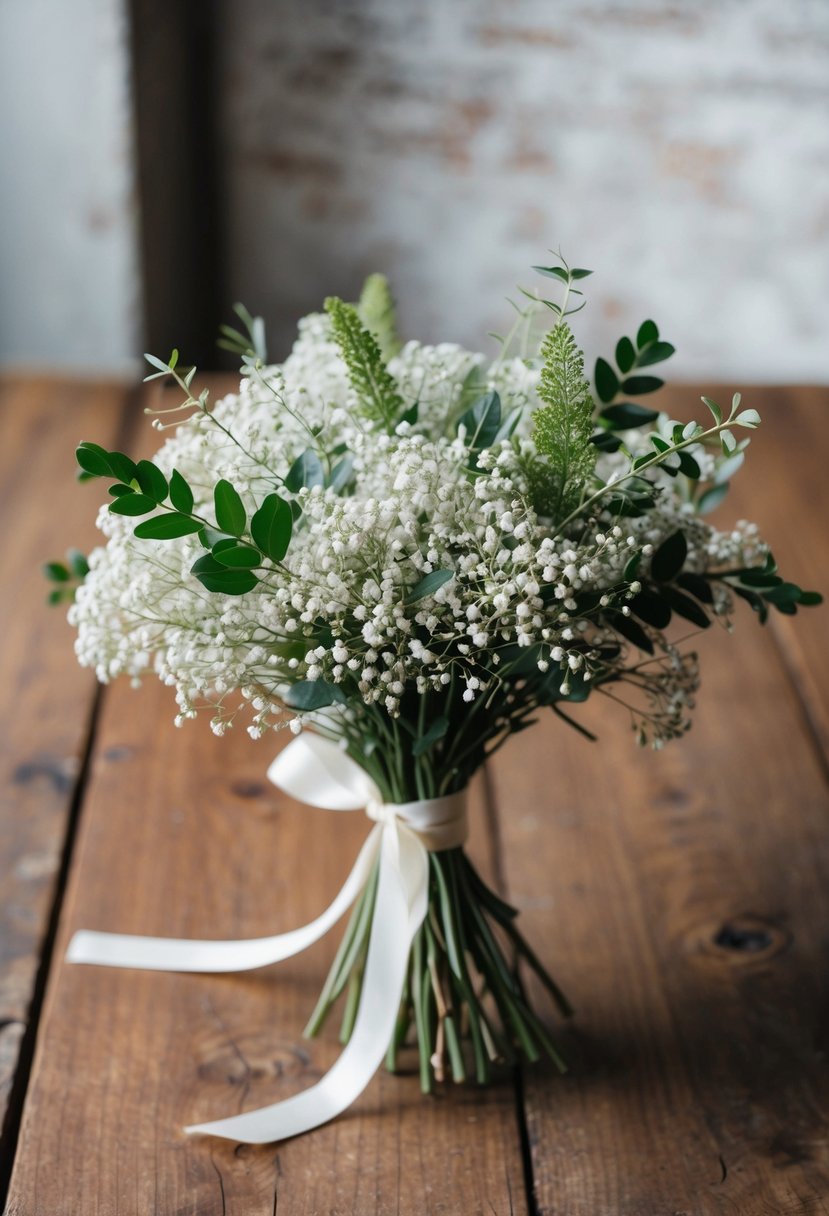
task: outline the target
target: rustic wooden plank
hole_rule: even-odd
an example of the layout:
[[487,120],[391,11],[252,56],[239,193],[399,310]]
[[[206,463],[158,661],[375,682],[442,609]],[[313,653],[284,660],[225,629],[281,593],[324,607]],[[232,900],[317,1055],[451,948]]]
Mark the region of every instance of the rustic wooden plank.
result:
[[[55,898],[74,789],[85,749],[95,691],[94,681],[73,662],[70,633],[55,609],[48,609],[40,563],[49,558],[60,558],[69,545],[90,545],[95,533],[91,500],[74,486],[73,446],[85,435],[113,441],[120,425],[125,397],[123,386],[7,376],[0,383],[0,513],[3,519],[4,575],[0,596],[0,698],[2,767],[0,805],[0,1119],[0,1187],[8,1175],[9,1156],[16,1133],[19,1102],[10,1100],[21,1055],[31,1054],[24,1043],[44,943]],[[20,1076],[15,1097],[19,1097],[26,1078]]]
[[[753,388],[744,393],[745,401],[759,410],[763,421],[750,450],[746,471],[735,479],[727,508],[736,514],[755,519],[780,561],[783,574],[804,586],[821,591],[829,605],[829,568],[826,536],[829,517],[829,482],[826,471],[826,427],[829,416],[829,389],[804,386],[781,388]],[[829,760],[829,606],[800,612],[795,619],[773,614],[773,626],[825,757]]]
[[[730,640],[714,629],[701,640],[703,683],[695,727],[689,736],[658,754],[637,753],[615,707],[589,703],[579,717],[602,737],[595,747],[551,720],[515,740],[493,772],[509,896],[524,909],[525,928],[578,1009],[567,1039],[573,1074],[562,1081],[542,1070],[527,1072],[525,1100],[538,1212],[585,1216],[679,1212],[696,1215],[829,1212],[829,1148],[824,1117],[829,1088],[826,1058],[829,991],[825,962],[829,898],[828,802],[821,761],[771,630],[761,631],[748,611]],[[827,566],[827,543],[819,528],[825,494],[817,472],[817,412],[805,392],[783,426],[761,402],[775,438],[764,454],[760,437],[731,508],[760,521],[792,575],[814,583]],[[816,649],[825,653],[825,625],[816,611],[779,632],[790,647],[802,628],[803,675]],[[814,457],[803,458],[808,442],[815,444]]]
[[[335,1027],[311,1044],[300,1037],[334,948],[334,936],[313,950],[273,968],[238,976],[181,976],[55,965],[50,981],[9,1200],[9,1216],[84,1212],[85,1216],[142,1213],[281,1213],[518,1213],[527,1211],[514,1088],[510,1077],[488,1091],[458,1086],[428,1100],[419,1093],[413,1052],[403,1076],[380,1075],[349,1113],[331,1125],[282,1145],[256,1148],[182,1135],[182,1125],[277,1100],[309,1085],[336,1057]],[[170,691],[149,682],[138,694],[124,686],[110,690],[102,718],[56,954],[60,960],[70,932],[80,926],[187,936],[249,936],[289,929],[316,916],[342,882],[367,828],[362,816],[333,816],[298,806],[266,785],[262,775],[274,749],[236,729],[219,742],[199,722],[176,732]],[[478,800],[478,852],[485,837]]]

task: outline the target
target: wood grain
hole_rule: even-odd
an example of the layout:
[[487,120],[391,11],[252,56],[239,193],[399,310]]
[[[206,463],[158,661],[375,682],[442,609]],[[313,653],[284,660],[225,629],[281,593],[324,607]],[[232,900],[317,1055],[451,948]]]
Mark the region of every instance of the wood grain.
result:
[[[538,1212],[586,1216],[737,1213],[741,1216],[829,1212],[829,1143],[827,1136],[829,1017],[829,846],[827,793],[821,760],[773,633],[745,611],[732,638],[715,629],[700,640],[703,680],[695,726],[688,737],[659,754],[638,753],[615,707],[590,702],[579,717],[602,738],[596,747],[548,721],[516,739],[494,774],[509,895],[524,911],[525,929],[573,1001],[578,1012],[570,1040],[574,1071],[564,1082],[537,1070],[526,1076],[526,1106]],[[757,438],[737,513],[761,518],[793,576],[813,580],[827,569],[825,492],[817,475],[821,448],[795,450],[788,413],[785,426],[776,418],[762,476],[756,479],[763,432]],[[814,611],[796,619],[817,672],[827,663],[825,613]],[[803,392],[795,433],[816,435],[823,403]],[[780,632],[791,645],[795,629]]]
[[[249,741],[242,728],[217,742],[202,723],[174,731],[172,692],[153,683],[138,691],[113,687],[104,712],[44,1015],[9,1202],[9,1216],[84,1212],[84,1216],[225,1212],[265,1216],[322,1213],[520,1213],[526,1211],[518,1123],[511,1077],[490,1089],[450,1088],[431,1100],[420,1096],[413,1053],[404,1076],[380,1075],[344,1118],[303,1138],[267,1148],[239,1147],[210,1138],[186,1138],[181,1126],[278,1100],[311,1084],[339,1053],[333,1026],[323,1039],[308,1044],[300,1035],[334,951],[336,934],[293,961],[246,975],[217,977],[169,975],[69,966],[61,961],[69,931],[82,926],[185,936],[245,937],[287,930],[318,914],[340,886],[367,831],[363,816],[333,816],[293,804],[262,780],[273,746]],[[477,806],[479,853],[486,836]]]
[[72,634],[61,619],[62,611],[46,607],[47,585],[40,570],[43,560],[62,557],[68,546],[88,547],[95,535],[93,501],[74,482],[74,445],[86,435],[112,441],[120,425],[124,398],[124,387],[5,377],[0,383],[0,515],[3,520],[3,579],[0,594],[0,714],[2,718],[0,788],[0,1120],[0,1179],[6,1171],[16,1124],[15,1108],[5,1117],[25,1038],[44,942],[47,937],[76,782],[85,750],[95,690],[93,677],[78,668],[72,652]]

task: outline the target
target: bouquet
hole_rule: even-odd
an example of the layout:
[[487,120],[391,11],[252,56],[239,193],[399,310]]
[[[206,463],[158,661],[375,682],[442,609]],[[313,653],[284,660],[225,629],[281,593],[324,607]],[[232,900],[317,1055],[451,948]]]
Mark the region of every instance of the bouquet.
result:
[[761,418],[736,395],[727,410],[705,397],[706,421],[679,423],[638,401],[663,386],[652,370],[675,352],[650,319],[596,363],[591,385],[571,327],[588,273],[559,260],[539,270],[551,292],[526,292],[494,361],[451,344],[400,343],[387,282],[372,275],[355,306],[334,298],[301,322],[294,349],[282,365],[267,364],[263,322],[237,305],[242,329],[223,327],[222,344],[241,355],[241,388],[214,404],[192,388],[197,369],[147,355],[155,379],[174,381],[181,403],[152,411],[157,430],[173,430],[152,462],[83,442],[76,452],[82,478],[106,479],[110,499],[97,520],[107,544],[69,566],[52,563],[56,600],[70,598],[79,659],[104,681],[153,673],[176,690],[178,726],[206,711],[219,737],[241,717],[255,739],[285,727],[294,737],[270,771],[286,791],[320,807],[366,810],[377,823],[342,893],[314,926],[255,943],[188,943],[79,934],[71,949],[74,961],[201,970],[256,966],[305,947],[353,903],[352,916],[306,1032],[314,1035],[341,1000],[344,1055],[321,1085],[278,1106],[194,1129],[267,1141],[313,1126],[349,1104],[382,1059],[393,1069],[407,1037],[416,1038],[422,1090],[447,1076],[486,1082],[496,1061],[547,1057],[566,1067],[546,1020],[524,994],[518,962],[536,972],[562,1015],[570,1013],[566,1000],[519,931],[515,911],[484,883],[465,853],[465,791],[473,775],[510,737],[547,712],[586,736],[577,708],[590,696],[608,697],[625,713],[637,742],[657,748],[688,730],[699,679],[692,635],[716,623],[730,631],[735,600],[744,600],[764,622],[770,609],[789,614],[821,598],[783,579],[753,523],[720,531],[705,518],[724,498]]

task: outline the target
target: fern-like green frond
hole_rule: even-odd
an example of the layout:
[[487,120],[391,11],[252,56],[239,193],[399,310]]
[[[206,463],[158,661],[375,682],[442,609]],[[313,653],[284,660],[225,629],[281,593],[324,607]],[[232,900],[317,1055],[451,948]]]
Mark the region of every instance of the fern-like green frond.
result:
[[547,334],[540,351],[544,361],[538,389],[539,396],[545,404],[535,411],[533,438],[540,458],[534,462],[531,472],[531,489],[535,507],[539,512],[556,520],[565,517],[578,506],[584,485],[594,471],[597,449],[590,441],[593,430],[592,418],[594,407],[589,385],[584,373],[584,356],[575,341],[568,325],[562,320]]
[[387,362],[399,352],[401,344],[397,333],[395,304],[386,276],[375,272],[367,278],[363,286],[357,308],[358,315],[363,325],[374,335],[383,357]]
[[404,404],[394,379],[387,369],[377,341],[370,331],[362,325],[356,308],[334,296],[325,300],[325,309],[331,319],[333,333],[348,371],[351,384],[358,397],[360,414],[367,419],[391,431],[403,412]]

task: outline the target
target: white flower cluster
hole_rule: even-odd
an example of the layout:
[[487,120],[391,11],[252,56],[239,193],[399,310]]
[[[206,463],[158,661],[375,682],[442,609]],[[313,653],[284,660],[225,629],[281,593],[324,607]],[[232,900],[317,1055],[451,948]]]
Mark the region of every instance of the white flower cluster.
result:
[[[77,655],[102,681],[154,672],[177,691],[180,723],[209,705],[215,731],[222,734],[243,700],[252,710],[251,734],[298,717],[287,704],[297,682],[318,682],[342,690],[346,716],[363,706],[395,719],[412,717],[412,698],[433,695],[486,705],[499,724],[508,724],[523,703],[558,702],[628,668],[636,672],[650,708],[636,715],[637,727],[656,743],[684,728],[696,681],[696,666],[650,629],[660,654],[650,665],[610,624],[630,617],[629,601],[640,592],[639,573],[624,573],[638,553],[643,573],[654,550],[680,527],[688,542],[687,570],[702,573],[713,567],[762,559],[765,551],[749,524],[724,535],[703,522],[670,476],[658,476],[659,491],[654,508],[634,518],[609,518],[599,510],[558,535],[531,505],[526,472],[538,371],[521,359],[486,366],[483,357],[452,345],[428,347],[410,341],[388,365],[406,404],[417,404],[416,416],[389,435],[370,428],[361,416],[326,316],[311,316],[301,322],[298,343],[285,363],[243,378],[239,391],[193,417],[165,442],[156,460],[165,473],[177,469],[195,492],[194,512],[212,520],[214,484],[222,477],[238,489],[250,518],[265,495],[279,489],[294,460],[309,446],[320,452],[327,471],[346,454],[354,467],[346,485],[305,487],[296,492],[297,515],[290,547],[283,563],[268,563],[254,589],[237,597],[209,592],[189,570],[205,550],[194,534],[162,542],[134,537],[135,519],[102,510],[98,521],[108,543],[95,551],[70,616],[78,630]],[[522,412],[515,435],[483,451],[471,470],[466,435],[457,425],[471,376]],[[597,473],[607,481],[619,464],[617,455],[603,455]],[[726,616],[729,596],[719,588],[711,611]]]

